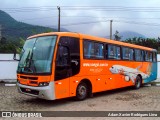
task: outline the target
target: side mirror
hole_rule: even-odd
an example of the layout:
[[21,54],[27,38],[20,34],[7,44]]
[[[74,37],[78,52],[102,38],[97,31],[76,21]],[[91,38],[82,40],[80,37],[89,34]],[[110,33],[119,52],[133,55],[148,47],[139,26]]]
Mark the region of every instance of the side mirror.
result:
[[19,56],[16,55],[18,55],[16,49],[14,49],[13,60],[20,61]]

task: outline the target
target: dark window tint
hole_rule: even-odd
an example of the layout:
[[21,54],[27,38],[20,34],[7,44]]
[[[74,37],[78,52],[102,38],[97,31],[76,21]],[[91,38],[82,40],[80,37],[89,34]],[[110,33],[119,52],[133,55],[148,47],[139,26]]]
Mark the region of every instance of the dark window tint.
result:
[[139,50],[136,49],[135,52],[135,60],[138,61],[143,61],[143,57],[144,59],[143,55],[143,51]]
[[152,53],[147,51],[145,53],[145,61],[152,62]]
[[123,57],[121,57],[125,60],[134,60],[134,50],[130,48],[124,47],[122,49]]
[[95,48],[94,46],[95,50],[95,58],[104,58],[104,49],[103,51],[104,47],[102,43],[95,43]]
[[153,54],[153,62],[157,62],[157,57],[155,51]]
[[70,62],[69,49],[67,47],[63,46],[59,46],[58,49],[56,61],[55,77],[55,80],[58,80],[63,79],[68,77],[72,74],[70,66]]
[[79,73],[80,69],[80,55],[79,38],[69,37],[61,37],[59,43],[57,53],[56,61],[55,76],[55,80],[59,80],[75,75]]
[[94,58],[94,43],[89,41],[84,41],[84,57],[87,58]]
[[84,58],[89,58],[87,59],[93,58],[100,59],[104,59],[104,45],[102,43],[98,43],[91,41],[85,40],[84,43],[83,47],[84,45]]
[[57,54],[57,57],[56,62],[57,60],[56,65],[59,66],[65,66],[69,65],[70,61],[69,60],[69,49],[68,51],[67,47],[61,46],[59,46]]
[[111,59],[121,59],[121,53],[120,55],[121,51],[120,53],[120,47],[118,46],[112,45],[108,45],[108,58]]
[[69,37],[61,37],[60,40],[60,42],[59,42],[61,45],[68,46],[71,52],[71,54],[75,54],[79,53],[80,49],[79,44],[79,38]]

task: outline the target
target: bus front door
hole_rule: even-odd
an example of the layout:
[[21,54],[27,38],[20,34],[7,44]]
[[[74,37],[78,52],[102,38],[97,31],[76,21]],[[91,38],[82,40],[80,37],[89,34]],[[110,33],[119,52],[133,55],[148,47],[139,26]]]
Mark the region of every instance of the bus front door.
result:
[[72,74],[71,71],[70,61],[69,48],[64,46],[60,46],[59,45],[56,59],[55,72],[55,95],[56,99],[69,97],[69,83],[70,75]]

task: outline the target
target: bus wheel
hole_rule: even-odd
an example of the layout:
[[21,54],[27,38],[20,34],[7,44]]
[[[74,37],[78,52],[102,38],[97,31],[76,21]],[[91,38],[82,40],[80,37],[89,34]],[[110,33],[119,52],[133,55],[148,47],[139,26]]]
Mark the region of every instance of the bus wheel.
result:
[[135,82],[135,86],[134,84],[135,89],[139,89],[141,87],[142,81],[140,76],[137,76]]
[[86,83],[83,82],[79,83],[79,84],[76,91],[76,99],[79,100],[84,100],[87,96],[88,91],[87,93],[88,89]]

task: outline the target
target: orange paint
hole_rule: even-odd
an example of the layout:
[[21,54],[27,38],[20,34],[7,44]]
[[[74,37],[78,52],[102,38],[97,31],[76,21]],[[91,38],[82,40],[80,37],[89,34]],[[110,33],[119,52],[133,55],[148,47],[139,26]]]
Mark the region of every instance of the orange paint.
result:
[[[110,72],[110,68],[114,65],[128,66],[126,67],[135,69],[139,66],[140,66],[139,70],[147,74],[149,71],[151,64],[150,62],[139,62],[123,60],[113,60],[105,59],[101,60],[89,59],[84,59],[83,56],[83,40],[85,39],[92,40],[96,42],[100,42],[106,44],[113,44],[115,45],[129,47],[135,49],[139,49],[149,51],[154,51],[152,50],[154,49],[141,46],[135,45],[130,44],[113,40],[109,40],[104,38],[100,38],[92,36],[75,33],[63,32],[53,32],[51,33],[47,33],[35,35],[28,38],[28,39],[36,37],[44,36],[57,35],[58,37],[57,43],[55,47],[55,52],[53,56],[52,67],[52,71],[51,75],[33,75],[19,74],[18,73],[17,78],[20,84],[31,86],[35,86],[36,87],[41,82],[47,82],[54,81],[54,86],[55,98],[57,99],[69,97],[74,96],[76,96],[76,90],[78,85],[81,81],[82,80],[86,79],[90,81],[92,86],[92,91],[93,93],[103,91],[134,85],[132,81],[131,80],[127,82],[125,79],[126,79],[124,75],[125,74],[125,70],[120,68],[119,73],[121,74],[114,74]],[[59,38],[63,36],[66,36],[79,38],[80,40],[80,72],[77,74],[73,76],[59,80],[55,81],[55,69],[56,55],[58,50],[58,46]]]

